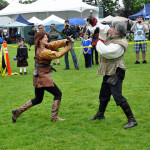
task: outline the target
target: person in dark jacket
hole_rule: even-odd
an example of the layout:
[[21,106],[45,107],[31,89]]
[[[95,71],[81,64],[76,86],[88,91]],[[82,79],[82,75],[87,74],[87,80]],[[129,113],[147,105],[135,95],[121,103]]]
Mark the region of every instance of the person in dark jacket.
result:
[[[62,94],[62,93],[57,86],[53,81],[51,76],[50,73],[49,73],[52,68],[50,65],[52,59],[60,58],[61,57],[66,53],[72,49],[71,45],[74,41],[71,37],[70,40],[65,39],[61,40],[55,41],[48,43],[48,36],[46,32],[37,32],[35,36],[35,70],[33,74],[33,84],[35,88],[35,98],[29,101],[18,109],[12,110],[12,115],[13,113],[12,120],[14,124],[21,113],[22,113],[31,107],[41,103],[43,100],[44,95],[44,91],[46,91],[54,95],[54,99],[52,109],[52,116],[51,121],[63,121],[66,119],[62,119],[58,117],[58,112],[61,100]],[[56,49],[61,48],[59,47],[64,47],[61,51],[57,52]]]
[[31,46],[34,45],[34,37],[37,32],[35,26],[32,26],[32,30],[29,32],[28,33],[30,37],[30,41],[29,42],[30,48],[29,49],[30,51]]
[[17,67],[20,67],[20,73],[18,74],[22,75],[22,67],[24,67],[24,74],[27,75],[26,67],[28,66],[28,61],[27,63],[28,55],[28,50],[26,45],[24,45],[24,40],[25,39],[21,38],[18,40],[19,45],[17,49],[17,56],[16,54],[17,62]]
[[[73,29],[71,28],[68,20],[65,20],[64,30],[63,28],[62,33],[70,37],[71,37],[75,38]],[[75,52],[75,50],[73,49],[70,50],[74,64],[76,70],[79,70],[79,66],[78,62]],[[65,64],[66,66],[64,70],[66,70],[70,69],[69,64],[68,53],[66,53],[65,56]],[[72,47],[74,47],[74,44],[72,44]]]

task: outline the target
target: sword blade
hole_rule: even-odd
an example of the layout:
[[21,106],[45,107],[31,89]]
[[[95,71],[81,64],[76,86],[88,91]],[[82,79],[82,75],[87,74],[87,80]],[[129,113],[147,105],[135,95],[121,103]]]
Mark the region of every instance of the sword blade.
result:
[[56,29],[52,27],[51,28],[55,31],[59,33],[59,34],[67,39],[69,39],[71,38],[66,35],[60,32]]

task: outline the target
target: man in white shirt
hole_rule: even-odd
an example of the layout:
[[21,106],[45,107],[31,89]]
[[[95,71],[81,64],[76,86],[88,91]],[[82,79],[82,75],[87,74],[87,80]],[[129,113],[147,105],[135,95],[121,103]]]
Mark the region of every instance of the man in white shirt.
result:
[[[125,37],[126,37],[126,24],[123,22],[113,22],[111,27],[109,31],[109,36],[105,42],[105,44],[99,40],[97,43],[96,48],[97,50],[100,54],[100,62],[98,71],[98,75],[103,75],[103,81],[102,83],[99,97],[100,103],[99,109],[97,113],[93,118],[92,118],[88,120],[104,119],[104,113],[108,103],[110,100],[111,95],[113,96],[117,106],[121,106],[121,107],[128,119],[128,124],[124,127],[125,129],[133,127],[137,125],[137,123],[134,117],[126,98],[122,96],[122,85],[125,75],[126,68],[124,63],[123,60],[123,56],[124,52],[128,49],[128,43]],[[100,28],[102,27],[102,23],[99,27]],[[115,78],[112,77],[116,76],[115,77]]]

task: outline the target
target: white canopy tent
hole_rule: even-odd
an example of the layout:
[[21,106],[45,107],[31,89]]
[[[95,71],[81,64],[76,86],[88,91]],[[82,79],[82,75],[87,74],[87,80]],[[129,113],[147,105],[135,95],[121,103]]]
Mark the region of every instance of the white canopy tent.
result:
[[5,27],[11,28],[10,27],[12,28],[23,27],[28,26],[29,25],[16,21],[13,22],[4,26]]
[[39,19],[34,16],[27,21],[30,22],[34,23],[34,25],[37,25],[42,24],[42,20]]
[[76,17],[85,18],[89,16],[90,12],[91,9],[92,11],[94,16],[97,17],[98,17],[99,9],[98,7],[95,7],[82,2],[82,0],[37,0],[37,1],[30,4],[21,4],[20,5],[19,0],[15,0],[11,2],[7,7],[0,11],[0,16],[10,16],[11,18],[15,15],[20,14],[26,19],[28,20],[30,18],[34,16],[42,20],[53,14],[60,17],[61,18],[66,19]]
[[100,20],[101,23],[105,21],[107,23],[111,23],[114,18],[114,17],[110,15]]
[[43,20],[42,23],[43,25],[48,23],[49,22],[55,21],[61,24],[65,24],[64,23],[65,20],[59,17],[52,14],[52,15]]
[[113,17],[113,16],[110,15],[100,20],[101,24],[104,20],[106,23],[110,23],[114,21],[123,21],[127,22],[128,20],[128,19],[124,17],[118,16]]
[[4,17],[0,17],[0,25],[2,25],[3,26],[8,24],[11,23],[12,19],[6,16],[2,16]]

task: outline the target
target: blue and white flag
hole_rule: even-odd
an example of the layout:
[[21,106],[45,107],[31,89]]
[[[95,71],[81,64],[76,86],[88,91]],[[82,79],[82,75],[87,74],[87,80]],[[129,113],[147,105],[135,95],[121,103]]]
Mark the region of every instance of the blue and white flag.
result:
[[146,8],[144,3],[143,15],[143,16],[145,20],[146,14]]

